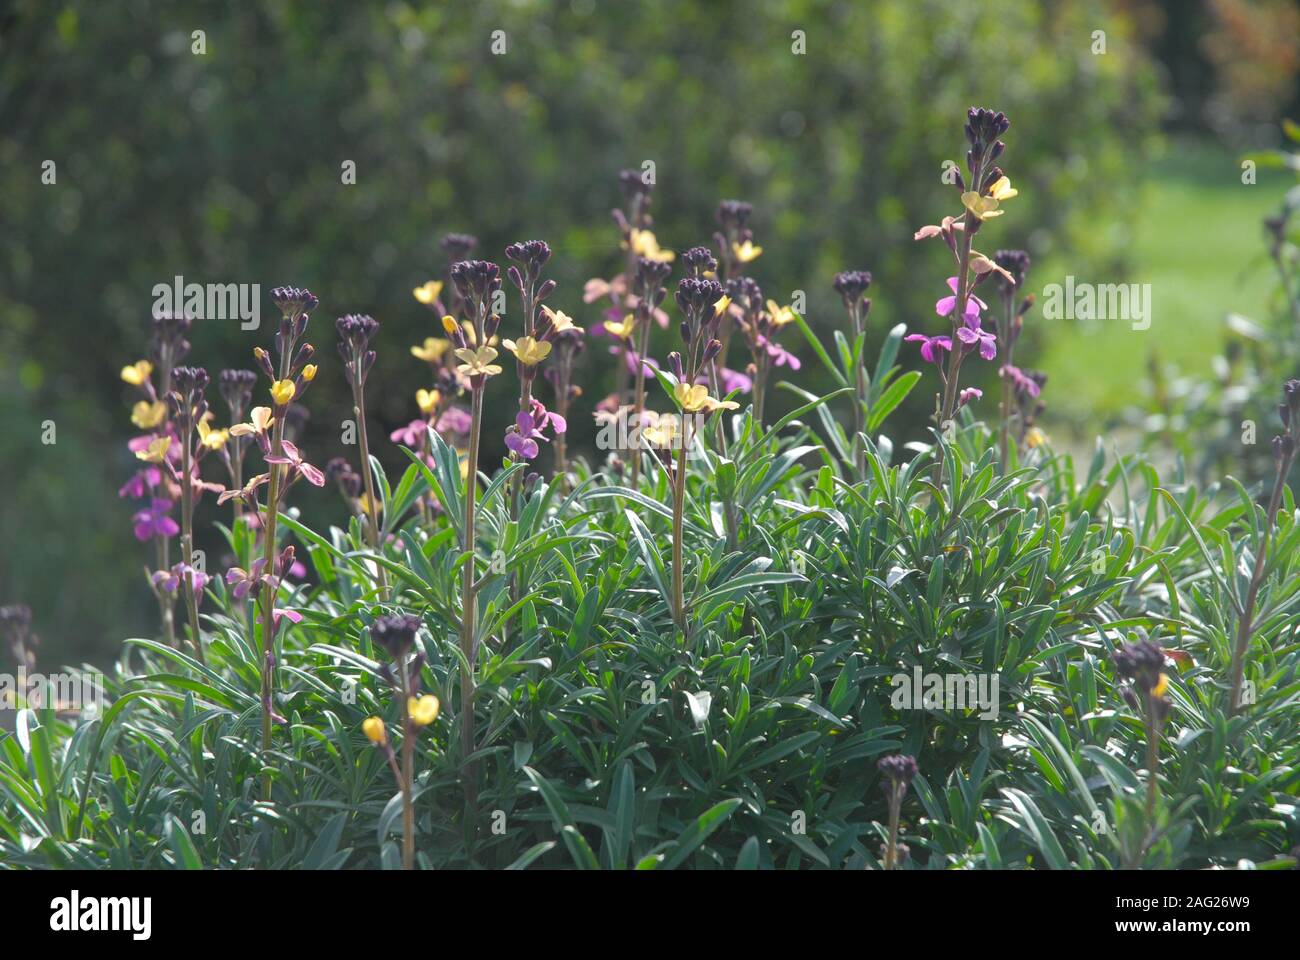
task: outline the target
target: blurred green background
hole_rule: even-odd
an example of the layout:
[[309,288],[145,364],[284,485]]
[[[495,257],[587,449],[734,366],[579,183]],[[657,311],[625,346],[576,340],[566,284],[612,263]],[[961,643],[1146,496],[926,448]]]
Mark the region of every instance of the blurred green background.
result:
[[[1151,349],[1193,367],[1209,362],[1224,312],[1262,310],[1270,287],[1252,280],[1261,216],[1274,209],[1286,176],[1262,171],[1257,186],[1241,185],[1237,154],[1273,142],[1280,116],[1295,115],[1299,28],[1295,2],[930,1],[570,2],[379,3],[47,2],[17,0],[0,13],[0,600],[30,604],[47,662],[110,658],[124,636],[153,634],[157,612],[142,579],[147,554],[129,534],[133,505],[115,494],[132,469],[128,393],[118,369],[145,354],[155,283],[261,283],[264,327],[245,332],[233,321],[199,322],[190,361],[213,370],[249,364],[252,347],[271,342],[270,286],[307,285],[322,299],[311,330],[322,359],[304,450],[317,465],[338,454],[346,388],[335,363],[333,317],[367,311],[382,322],[370,399],[377,437],[411,419],[426,372],[407,347],[438,330],[410,289],[444,270],[437,240],[448,230],[476,233],[480,255],[502,262],[507,242],[540,237],[553,246],[554,305],[590,326],[599,311],[580,302],[583,281],[617,271],[621,257],[609,210],[620,202],[617,171],[656,163],[655,222],[660,243],[677,250],[710,240],[720,198],[751,200],[756,241],[766,250],[750,272],[776,300],[806,290],[810,322],[824,335],[843,320],[829,283],[841,268],[873,270],[873,340],[898,321],[934,333],[933,304],[948,273],[941,244],[913,244],[912,231],[953,211],[941,164],[962,158],[965,107],[1001,108],[1013,119],[1003,164],[1021,193],[982,246],[1028,248],[1035,260],[1030,289],[1065,277],[1154,284],[1154,328],[1030,322],[1018,357],[1049,372],[1047,431],[1086,439],[1131,401]],[[586,409],[614,383],[604,344],[594,340],[580,362],[587,395],[573,419],[571,446],[588,453],[594,433]],[[934,387],[928,376],[891,429],[897,442],[922,437]],[[294,495],[309,517],[338,519],[342,510],[331,490]],[[485,465],[500,456],[504,416],[486,430]],[[385,441],[376,452],[393,467],[405,460]],[[495,383],[505,414],[514,377]],[[56,163],[57,182],[41,184],[44,162]],[[46,420],[56,425],[57,443],[40,442]],[[355,186],[340,178],[345,161],[356,163]],[[812,362],[796,379],[820,387]],[[203,30],[205,53],[193,53],[194,31]],[[491,52],[498,29],[507,48]]]

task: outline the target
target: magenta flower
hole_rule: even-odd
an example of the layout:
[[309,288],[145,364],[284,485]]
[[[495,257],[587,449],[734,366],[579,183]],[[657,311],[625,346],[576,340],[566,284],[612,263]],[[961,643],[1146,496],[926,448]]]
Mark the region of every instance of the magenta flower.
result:
[[978,348],[982,359],[991,360],[996,357],[997,349],[997,339],[995,334],[983,330],[979,325],[978,313],[973,321],[968,319],[966,323],[957,328],[957,336],[969,351]]
[[968,387],[961,390],[959,395],[958,408],[960,408],[971,402],[982,398],[983,394],[981,389],[972,387]]
[[932,337],[921,334],[915,334],[905,337],[906,341],[921,341],[920,353],[925,361],[941,365],[943,360],[938,351],[943,350],[952,351],[951,338],[944,336]]
[[162,478],[161,473],[157,468],[150,467],[134,474],[118,491],[118,497],[128,497],[134,499],[142,499],[161,483]]
[[534,396],[531,400],[532,406],[532,414],[537,430],[545,430],[549,426],[554,434],[558,435],[567,433],[567,420],[559,414],[548,410],[539,399]]
[[[958,284],[958,277],[951,277],[946,282],[954,294],[940,299],[936,302],[935,309],[938,316],[948,317],[955,309]],[[964,321],[969,324],[973,321],[978,324],[981,309],[987,309],[987,304],[971,292],[967,298],[964,313]]]
[[1041,390],[1039,383],[1027,375],[1018,367],[1011,365],[1003,365],[999,371],[1000,376],[1010,380],[1013,388],[1018,392],[1022,392],[1031,397],[1039,397]]
[[167,538],[175,536],[180,532],[179,524],[168,515],[172,506],[172,501],[165,499],[155,498],[151,500],[150,507],[136,513],[133,518],[134,534],[139,541],[146,541],[156,536]]
[[[733,392],[750,393],[753,388],[753,381],[747,374],[724,367],[719,370],[719,382],[720,396],[725,396]],[[699,384],[708,384],[708,371],[703,371],[697,377],[695,382]]]
[[267,463],[284,464],[291,466],[296,473],[317,487],[323,487],[325,483],[325,476],[319,469],[303,460],[296,446],[288,440],[281,440],[283,456],[267,455],[263,457]]

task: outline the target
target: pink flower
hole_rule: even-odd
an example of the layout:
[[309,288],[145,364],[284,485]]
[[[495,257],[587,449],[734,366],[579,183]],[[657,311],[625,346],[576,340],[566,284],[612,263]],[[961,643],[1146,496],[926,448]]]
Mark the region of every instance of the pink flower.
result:
[[921,334],[914,334],[906,337],[906,341],[920,341],[922,345],[920,351],[922,356],[925,361],[937,364],[942,364],[942,358],[939,354],[938,350],[946,350],[950,351],[952,347],[950,338],[945,336],[933,337]]
[[997,338],[993,333],[981,330],[979,323],[978,315],[973,322],[968,319],[967,323],[957,328],[957,336],[970,351],[978,347],[981,357],[986,360],[991,360],[996,357],[997,349]]
[[[948,286],[953,290],[953,295],[939,299],[935,306],[936,313],[940,316],[949,316],[955,308],[958,283],[958,278],[954,276],[947,279]],[[981,309],[987,309],[987,304],[972,293],[968,293],[964,314],[964,320],[969,324],[972,320],[978,322]]]
[[295,445],[289,441],[282,439],[281,444],[283,456],[266,455],[264,458],[267,463],[284,464],[291,466],[296,473],[317,487],[323,487],[325,483],[325,478],[322,472],[314,466],[304,461]]

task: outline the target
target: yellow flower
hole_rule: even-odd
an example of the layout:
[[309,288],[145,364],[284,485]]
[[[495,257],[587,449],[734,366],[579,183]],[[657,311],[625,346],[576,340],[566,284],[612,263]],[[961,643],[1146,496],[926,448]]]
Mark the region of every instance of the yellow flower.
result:
[[446,333],[450,336],[455,334],[457,329],[457,322],[454,317],[445,314],[442,318],[442,325]]
[[795,321],[795,315],[792,307],[779,305],[774,301],[770,299],[766,301],[767,312],[774,326],[780,327]]
[[476,349],[462,348],[455,350],[455,356],[462,361],[457,367],[457,372],[467,376],[490,376],[500,374],[502,370],[501,366],[491,363],[499,354],[492,346],[484,346]]
[[417,391],[416,398],[418,407],[423,415],[430,415],[435,411],[440,402],[441,397],[439,391],[421,388]]
[[363,731],[367,738],[374,744],[381,745],[387,742],[387,735],[386,728],[382,719],[377,716],[372,716],[364,720],[362,726]]
[[1010,199],[1018,195],[1018,190],[1011,187],[1011,183],[1008,177],[1003,176],[989,188],[988,195],[999,202]]
[[605,320],[605,331],[618,338],[621,340],[625,340],[632,335],[632,331],[636,329],[636,314],[630,313],[621,320]]
[[424,339],[423,346],[412,346],[410,349],[413,356],[426,362],[435,363],[439,361],[452,346],[450,341],[438,338],[429,337]]
[[229,430],[230,435],[238,437],[242,436],[265,433],[270,427],[274,418],[270,407],[255,407],[250,412],[250,422],[233,425]]
[[456,447],[459,462],[461,478],[463,481],[468,479],[469,471],[468,449],[463,447]]
[[156,437],[145,450],[136,451],[137,458],[146,462],[161,463],[165,460],[166,455],[171,443],[171,436]]
[[378,518],[382,512],[382,504],[377,498],[373,503],[368,493],[362,492],[358,497],[356,501],[359,511],[365,516]]
[[514,354],[519,361],[525,366],[535,366],[541,362],[548,356],[552,349],[551,343],[544,341],[539,341],[532,337],[526,336],[516,341],[507,339],[503,341],[503,345]]
[[583,332],[583,328],[577,326],[569,316],[561,311],[554,311],[543,305],[542,309],[544,313],[550,321],[553,329],[558,333],[570,330],[575,330],[579,332]]
[[408,698],[407,712],[415,726],[421,727],[429,725],[436,720],[440,710],[440,703],[437,697],[430,694],[426,694],[418,698],[414,697]]
[[443,282],[430,280],[413,290],[413,294],[416,300],[422,304],[427,305],[432,305],[438,298],[443,287]]
[[719,300],[714,303],[715,313],[716,316],[720,316],[724,314],[728,308],[731,302],[731,298],[725,294]]
[[1151,690],[1151,694],[1156,697],[1163,697],[1167,691],[1169,680],[1167,674],[1161,673],[1157,685]]
[[641,230],[633,228],[630,233],[629,241],[630,249],[638,256],[660,262],[672,262],[675,258],[675,253],[669,250],[661,249],[653,232],[648,230]]
[[276,404],[282,406],[287,404],[292,401],[296,393],[296,386],[292,380],[285,379],[274,382],[270,389],[270,393]]
[[704,409],[709,399],[707,386],[703,385],[690,385],[678,382],[674,390],[674,394],[677,401],[686,412],[696,412]]
[[197,428],[201,444],[214,452],[224,446],[229,437],[229,429],[211,429],[206,418],[198,421]]
[[673,447],[681,435],[679,417],[669,414],[656,417],[651,424],[642,428],[641,436],[651,447],[668,448]]
[[313,364],[308,364],[303,369],[301,374],[304,381],[305,382],[309,383],[314,380],[318,370],[317,365]]
[[122,380],[131,385],[139,386],[146,382],[153,370],[153,364],[144,358],[133,364],[122,368],[120,376]]
[[1039,427],[1031,427],[1026,433],[1025,439],[1027,447],[1031,449],[1035,448],[1047,442],[1047,436]]
[[961,194],[961,200],[966,209],[978,219],[982,221],[1002,215],[1004,211],[998,210],[999,202],[994,198],[982,196],[974,191],[967,191]]
[[132,423],[138,427],[146,430],[154,428],[165,419],[167,410],[166,404],[160,401],[151,402],[142,400],[133,405],[131,419]]
[[747,263],[752,261],[761,255],[763,247],[759,246],[755,246],[750,240],[746,240],[743,244],[733,243],[733,254],[740,263]]

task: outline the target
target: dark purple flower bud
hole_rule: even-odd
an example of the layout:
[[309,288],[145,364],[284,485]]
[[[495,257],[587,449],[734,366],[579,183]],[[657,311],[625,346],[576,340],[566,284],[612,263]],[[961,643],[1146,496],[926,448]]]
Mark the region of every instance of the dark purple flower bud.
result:
[[618,173],[619,183],[626,197],[630,201],[638,197],[644,197],[649,195],[653,188],[653,184],[646,182],[641,170],[631,169],[624,169]]
[[453,263],[467,259],[479,241],[472,235],[460,233],[447,233],[442,239],[440,244],[449,261]]
[[252,371],[244,369],[223,369],[219,376],[219,390],[230,411],[232,422],[240,422],[251,400],[256,381],[256,374]]
[[505,250],[506,256],[524,266],[526,272],[532,277],[536,277],[542,268],[550,259],[552,251],[546,242],[539,240],[531,240],[510,244]]
[[911,783],[918,771],[918,767],[914,757],[900,754],[882,757],[877,762],[877,768],[885,780],[886,789],[901,787],[906,789]]
[[536,294],[536,299],[539,303],[547,297],[556,287],[556,282],[551,279],[546,279],[540,286]]
[[500,286],[500,270],[496,264],[481,260],[465,260],[453,264],[451,268],[451,278],[461,296],[482,305]]
[[274,288],[271,292],[271,298],[286,319],[294,319],[303,313],[315,309],[320,301],[309,290],[286,286]]
[[681,354],[677,351],[671,351],[667,358],[670,370],[679,381],[684,377]]
[[857,304],[871,285],[873,280],[871,272],[863,270],[848,270],[838,273],[834,278],[833,287],[841,296],[845,304],[850,308]]
[[721,350],[722,344],[720,340],[714,339],[707,342],[702,358],[702,362],[706,364],[711,362],[717,357]]
[[371,626],[371,637],[386,650],[393,659],[399,659],[409,651],[422,624],[421,618],[417,615],[400,613],[378,617]]
[[1146,640],[1126,644],[1116,650],[1112,657],[1116,672],[1121,677],[1131,682],[1143,692],[1149,692],[1156,688],[1159,683],[1165,660],[1161,646]]
[[735,200],[723,200],[719,205],[716,215],[717,222],[729,231],[738,231],[745,228],[753,209],[751,203]]
[[998,285],[1003,291],[1008,293],[1023,286],[1030,264],[1030,258],[1024,250],[1002,249],[996,252],[993,258],[994,262],[1012,276],[1013,284],[1008,284],[1005,278],[998,274]]
[[682,254],[682,260],[688,272],[697,277],[701,277],[706,273],[716,273],[718,266],[718,262],[710,249],[704,246],[696,246],[689,249]]

